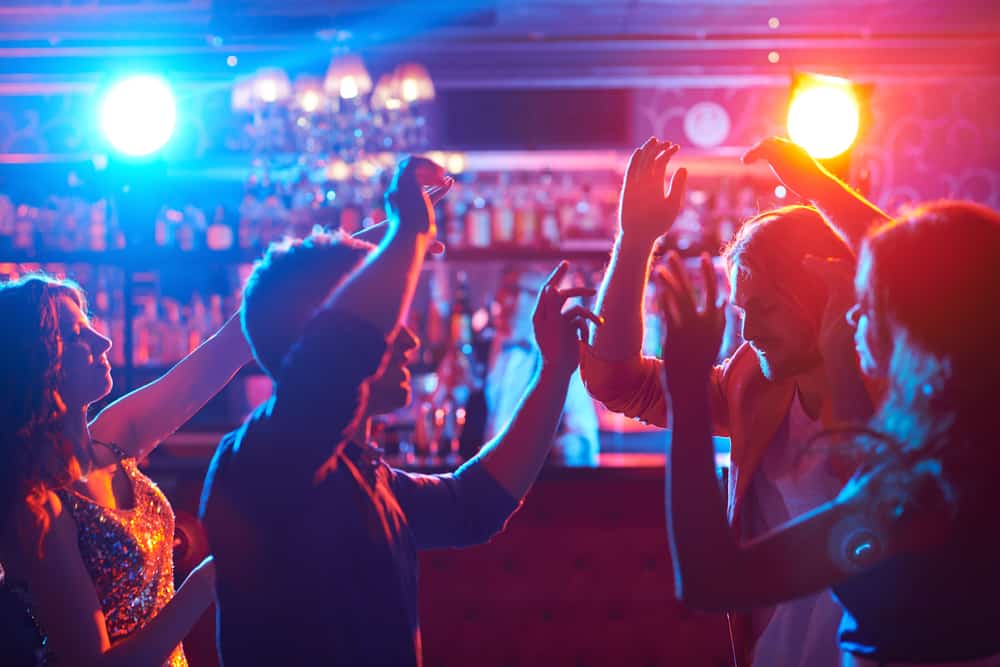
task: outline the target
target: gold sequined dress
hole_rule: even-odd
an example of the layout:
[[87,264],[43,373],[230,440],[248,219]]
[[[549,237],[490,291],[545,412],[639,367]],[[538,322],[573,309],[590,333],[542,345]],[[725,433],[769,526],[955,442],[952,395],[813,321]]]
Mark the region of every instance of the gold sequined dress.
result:
[[[72,491],[63,491],[61,495],[69,507],[77,525],[79,549],[84,563],[91,576],[104,614],[109,638],[114,643],[144,626],[161,610],[174,595],[173,562],[174,515],[168,500],[155,484],[138,469],[135,459],[126,456],[120,448],[112,446],[133,487],[134,503],[132,509],[110,509]],[[187,662],[180,643],[164,664],[170,667],[187,667]]]

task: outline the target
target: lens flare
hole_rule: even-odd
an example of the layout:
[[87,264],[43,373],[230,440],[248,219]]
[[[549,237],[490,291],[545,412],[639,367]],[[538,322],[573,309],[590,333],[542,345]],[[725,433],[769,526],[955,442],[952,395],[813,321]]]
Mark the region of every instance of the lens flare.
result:
[[177,118],[176,102],[169,85],[162,78],[150,75],[139,75],[124,79],[113,85],[104,97],[100,106],[100,123],[102,131],[112,146],[119,152],[132,156],[146,156],[162,148],[172,136]]
[[817,77],[814,82],[805,83],[794,91],[787,118],[789,137],[817,159],[826,159],[836,157],[850,148],[857,137],[860,115],[858,101],[851,84],[847,80],[830,77]]

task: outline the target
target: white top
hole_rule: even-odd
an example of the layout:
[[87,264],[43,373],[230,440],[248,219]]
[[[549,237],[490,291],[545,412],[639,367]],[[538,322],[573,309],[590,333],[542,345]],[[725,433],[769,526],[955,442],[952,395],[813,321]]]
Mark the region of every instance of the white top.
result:
[[[488,414],[485,436],[488,441],[505,429],[517,411],[525,392],[537,369],[540,360],[538,350],[531,344],[526,342],[520,345],[509,345],[495,344],[492,356],[492,363],[486,379],[485,392]],[[579,465],[597,465],[599,449],[598,419],[592,400],[587,392],[577,368],[570,379],[561,419],[561,425],[554,445],[565,462]]]
[[[832,473],[829,456],[821,443],[808,449],[804,447],[823,427],[820,422],[812,420],[804,411],[797,393],[788,414],[766,450],[760,467],[753,477],[746,501],[753,537],[757,537],[835,498],[842,485]],[[760,639],[754,644],[753,667],[836,667],[841,664],[837,633],[843,612],[828,590],[823,592],[781,604],[773,608],[758,610],[752,614],[753,634]]]

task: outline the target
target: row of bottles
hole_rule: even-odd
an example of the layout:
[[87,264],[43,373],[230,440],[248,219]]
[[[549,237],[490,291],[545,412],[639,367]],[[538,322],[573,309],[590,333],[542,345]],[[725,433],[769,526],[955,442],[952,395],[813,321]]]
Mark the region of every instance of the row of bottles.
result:
[[532,248],[565,246],[575,241],[594,241],[605,244],[613,235],[617,192],[613,174],[584,176],[565,173],[558,179],[549,171],[536,175],[522,175],[518,179],[507,173],[471,176],[456,184],[451,192],[438,205],[439,228],[447,245],[453,248]]
[[169,366],[193,350],[222,326],[233,307],[234,297],[213,293],[204,297],[196,291],[186,303],[175,298],[148,294],[136,296],[136,313],[132,321],[134,347],[133,362],[136,366]]
[[125,235],[110,212],[107,200],[101,199],[92,202],[76,196],[49,196],[43,206],[33,206],[16,200],[10,196],[0,193],[0,252],[12,251],[25,255],[31,255],[45,250],[67,252],[86,250],[98,252],[125,246]]
[[[528,248],[602,249],[607,247],[617,228],[617,208],[622,176],[611,170],[582,172],[566,171],[464,172],[436,207],[440,237],[451,249],[476,248],[511,249]],[[391,172],[387,164],[356,173],[348,170],[342,174],[333,166],[317,175],[303,170],[286,174],[259,172],[250,177],[239,202],[221,202],[205,208],[192,203],[163,203],[150,227],[136,226],[150,231],[152,245],[183,251],[224,251],[236,248],[256,252],[285,236],[304,237],[315,225],[355,232],[385,219],[382,196]],[[107,199],[89,201],[77,196],[50,196],[42,207],[28,206],[0,193],[0,249],[30,255],[47,251],[101,251],[124,248],[129,241]],[[693,178],[689,183],[686,201],[670,233],[672,245],[683,251],[715,251],[732,237],[739,225],[758,210],[784,204],[785,193],[768,183],[720,178],[699,182]]]

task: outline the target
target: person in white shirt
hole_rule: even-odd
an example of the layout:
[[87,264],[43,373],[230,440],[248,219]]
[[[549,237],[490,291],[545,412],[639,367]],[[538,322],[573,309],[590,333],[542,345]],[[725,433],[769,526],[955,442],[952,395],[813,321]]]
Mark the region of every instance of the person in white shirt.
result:
[[[497,334],[491,346],[489,368],[486,380],[485,393],[488,412],[485,435],[487,440],[493,437],[505,427],[515,413],[525,389],[533,376],[540,359],[532,328],[531,315],[538,292],[546,277],[538,271],[512,269],[504,272],[497,294]],[[552,456],[566,463],[577,465],[597,465],[599,449],[598,421],[594,405],[577,370],[571,378],[556,440],[553,447]]]

